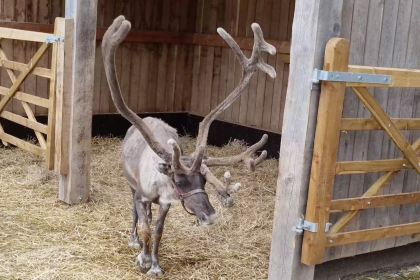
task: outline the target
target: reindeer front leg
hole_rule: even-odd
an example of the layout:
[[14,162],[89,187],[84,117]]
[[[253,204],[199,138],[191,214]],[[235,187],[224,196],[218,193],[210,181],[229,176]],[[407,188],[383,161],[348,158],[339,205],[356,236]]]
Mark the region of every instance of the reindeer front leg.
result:
[[151,258],[149,244],[151,236],[151,230],[148,222],[147,209],[147,204],[141,201],[141,196],[140,198],[137,194],[135,198],[136,209],[138,214],[139,224],[139,228],[143,243],[143,248],[141,254],[138,255],[136,262],[142,272],[145,273],[149,270],[152,265],[152,260]]
[[136,205],[136,201],[134,193],[133,194],[133,217],[132,230],[130,238],[128,245],[130,247],[132,247],[140,249],[141,247],[141,243],[138,236],[137,230],[138,214]]
[[154,232],[154,238],[152,256],[152,265],[151,269],[147,272],[147,275],[154,277],[159,277],[163,276],[163,272],[161,266],[160,268],[158,257],[158,253],[160,242],[162,236],[164,224],[165,219],[171,205],[172,204],[160,204],[159,211],[159,215],[156,224]]

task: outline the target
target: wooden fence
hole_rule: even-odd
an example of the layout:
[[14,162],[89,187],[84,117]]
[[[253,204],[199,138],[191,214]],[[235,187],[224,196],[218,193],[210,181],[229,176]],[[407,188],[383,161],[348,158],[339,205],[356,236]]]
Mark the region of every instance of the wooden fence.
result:
[[[235,37],[242,49],[251,50],[253,43],[252,33],[250,27],[252,22],[258,22],[262,28],[266,39],[277,47],[278,53],[275,57],[269,58],[268,63],[276,68],[278,78],[274,80],[267,78],[266,74],[258,73],[254,76],[249,88],[233,106],[224,113],[222,119],[235,123],[280,132],[288,77],[288,65],[283,54],[289,53],[294,4],[293,0],[166,0],[98,0],[98,40],[102,38],[105,28],[109,26],[117,15],[124,14],[132,23],[133,31],[119,49],[116,56],[118,74],[124,97],[131,109],[138,113],[151,112],[190,112],[197,115],[205,115],[220,102],[233,88],[240,78],[240,67],[234,59],[233,54],[216,32],[216,27],[222,27]],[[64,14],[64,0],[9,0],[1,11],[0,26],[50,32],[54,18]],[[98,41],[96,51],[95,76],[95,89],[93,107],[93,114],[117,113],[110,96],[102,61],[100,41]],[[9,42],[5,46],[5,52],[13,56],[16,61],[21,61],[33,51],[35,45]],[[30,92],[45,97],[45,88],[49,86],[46,81],[36,79],[24,84]],[[44,67],[48,67],[51,59],[50,55],[39,62]],[[20,114],[25,113],[17,106],[11,104],[13,112]],[[1,72],[1,83],[6,82],[7,73]],[[38,108],[35,115],[44,115],[46,111]],[[37,23],[41,25],[25,24],[15,23]],[[244,51],[249,55],[251,51]]]

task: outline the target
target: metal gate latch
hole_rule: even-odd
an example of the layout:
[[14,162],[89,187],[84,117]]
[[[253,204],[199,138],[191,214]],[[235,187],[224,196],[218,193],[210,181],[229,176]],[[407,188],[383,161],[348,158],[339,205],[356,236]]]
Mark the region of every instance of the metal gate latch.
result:
[[341,72],[331,71],[326,71],[322,70],[314,69],[312,80],[311,79],[312,83],[318,83],[321,81],[325,81],[348,82],[353,82],[358,83],[358,82],[378,84],[391,84],[392,79],[391,75],[370,74],[362,73]]
[[[297,222],[296,226],[292,227],[292,229],[296,234],[297,235],[302,235],[304,230],[307,231],[314,232],[318,232],[318,223],[315,223],[304,220],[303,218],[299,218]],[[325,228],[325,232],[328,232],[330,229],[332,225],[332,223],[327,222]]]
[[64,43],[64,38],[62,38],[55,36],[47,35],[45,38],[45,42],[48,43],[52,43],[59,42]]

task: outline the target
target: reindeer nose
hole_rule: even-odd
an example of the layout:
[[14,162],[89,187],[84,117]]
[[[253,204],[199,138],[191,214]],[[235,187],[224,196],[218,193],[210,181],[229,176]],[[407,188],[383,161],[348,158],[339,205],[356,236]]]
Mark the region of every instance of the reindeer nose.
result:
[[204,213],[201,214],[201,219],[203,223],[203,224],[207,225],[211,225],[215,223],[217,220],[217,215],[218,214],[214,213],[210,215],[209,216]]

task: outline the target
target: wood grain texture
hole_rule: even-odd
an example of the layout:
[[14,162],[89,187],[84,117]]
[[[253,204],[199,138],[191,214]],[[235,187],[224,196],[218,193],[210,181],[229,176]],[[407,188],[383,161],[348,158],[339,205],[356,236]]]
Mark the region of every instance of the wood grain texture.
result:
[[[350,39],[350,64],[364,65],[364,61],[366,44],[366,37],[368,24],[369,8],[369,2],[365,1],[355,0],[352,7],[353,13]],[[353,134],[349,134],[349,137],[344,141],[347,141],[347,145],[341,146],[346,154],[347,160],[366,160],[367,158],[368,134],[357,131]],[[350,89],[346,94],[343,113],[345,117],[370,117],[369,112],[360,105],[360,101]],[[364,174],[354,174],[340,185],[343,189],[343,193],[340,195],[346,195],[346,197],[355,197],[363,195],[364,191]],[[353,244],[341,248],[340,257],[343,257],[355,255],[357,251],[357,246]],[[350,230],[358,228],[358,223],[355,221],[346,227]]]
[[[325,243],[325,226],[329,219],[329,209],[334,183],[334,171],[339,143],[341,119],[344,101],[345,87],[345,83],[339,82],[323,82],[320,96],[315,137],[307,206],[305,219],[318,224],[319,228],[318,232],[313,232],[305,231],[302,252],[302,263],[309,265],[318,264],[323,262],[326,244]],[[349,43],[346,39],[338,38],[333,38],[326,45],[324,65],[323,69],[327,71],[345,71],[348,66],[350,48]]]
[[[147,43],[158,43],[177,44],[210,46],[215,47],[230,48],[224,40],[217,34],[205,34],[190,32],[178,33],[180,32],[170,32],[147,30],[133,30],[127,35],[126,42]],[[0,27],[20,29],[27,31],[46,33],[53,33],[53,25],[49,24],[38,24],[18,22],[0,21]],[[276,52],[280,54],[290,54],[290,42],[285,40],[283,41],[273,40],[267,39],[266,41],[276,47]],[[252,50],[253,46],[253,38],[242,37],[236,36],[232,36],[237,42],[241,49],[246,50]],[[101,41],[106,31],[106,28],[102,27],[98,27],[96,35],[96,39]],[[133,22],[137,22],[137,18],[135,18]],[[127,12],[123,13],[127,16]],[[38,37],[40,41],[42,37]]]
[[407,204],[411,204],[420,202],[420,192],[415,192],[411,193],[392,194],[369,197],[356,198],[340,199],[331,201],[330,211],[340,211],[359,210],[372,208],[376,208],[390,206]]
[[329,234],[327,238],[328,242],[327,241],[328,246],[334,246],[366,241],[381,239],[392,237],[418,233],[420,232],[420,222],[399,225],[384,227],[380,228],[349,232],[333,234]]
[[[383,130],[383,129],[374,118],[343,118],[341,125],[341,130],[345,131],[368,130],[366,131],[377,130]],[[391,120],[394,124],[399,130],[420,130],[420,119],[416,118],[391,118]],[[389,111],[391,110],[386,110]]]
[[[325,46],[330,38],[339,36],[343,1],[305,1],[297,0],[294,14],[292,43],[289,85],[287,92],[283,128],[282,143],[280,151],[279,175],[276,196],[276,205],[274,216],[272,242],[269,271],[269,279],[312,279],[315,267],[302,265],[300,259],[302,239],[289,229],[296,224],[297,220],[305,210],[310,174],[310,169],[315,129],[316,110],[318,106],[319,91],[312,89],[310,83],[304,82],[311,78],[313,68],[322,69]],[[326,32],[316,32],[322,29]]]
[[[258,77],[253,77],[251,85],[238,100],[227,111],[226,119],[243,125],[255,126],[254,118],[257,99],[257,90],[259,85],[258,127],[270,131],[279,132],[281,128],[280,120],[284,109],[284,98],[287,87],[287,76],[283,76],[284,54],[290,54],[290,36],[294,5],[292,0],[231,0],[227,1],[215,0],[202,1],[180,0],[171,1],[165,0],[154,1],[148,0],[132,1],[98,0],[96,40],[97,38],[94,82],[93,113],[116,113],[116,109],[110,97],[102,62],[100,43],[106,29],[116,16],[122,14],[132,23],[132,29],[126,40],[117,51],[116,59],[118,76],[125,100],[134,112],[184,112],[188,110],[195,114],[204,115],[222,101],[228,92],[232,90],[241,77],[241,68],[225,42],[216,32],[217,27],[223,27],[230,32],[248,57],[253,46],[253,35],[250,25],[256,20],[263,26],[265,39],[276,47],[278,55],[269,61],[279,73],[279,78],[275,80],[267,79],[264,74],[256,74],[267,81],[269,86],[263,81],[258,82]],[[12,21],[0,21],[0,27],[15,28],[40,34],[53,33],[52,21],[64,11],[63,0],[43,0],[31,2],[25,8],[26,20]],[[29,77],[28,89],[45,98],[41,93],[47,89],[47,82],[39,78]],[[13,17],[22,0],[15,0],[14,11],[8,11]],[[30,54],[33,48],[29,41],[24,51]],[[37,115],[47,113],[43,109],[34,107]],[[46,61],[43,68],[48,68],[50,61]],[[275,119],[271,125],[271,118]],[[257,5],[259,10],[257,18]],[[248,93],[251,88],[250,98]],[[16,68],[21,66],[12,65]],[[14,48],[9,49],[14,52]]]
[[69,158],[69,171],[67,175],[60,175],[59,180],[59,199],[70,204],[85,202],[89,199],[90,187],[90,168],[92,113],[92,105],[94,86],[95,44],[97,1],[83,0],[66,1],[66,18],[75,18],[74,25],[74,51],[72,55],[73,66],[71,83],[71,97],[73,101],[70,121]]
[[71,99],[72,83],[71,79],[65,79],[66,75],[71,75],[73,65],[72,61],[73,55],[74,24],[73,19],[65,19],[65,37],[64,52],[62,48],[59,49],[57,63],[57,75],[56,98],[57,99],[56,106],[56,127],[55,134],[56,132],[55,142],[56,140],[55,149],[55,172],[60,175],[69,174],[69,152],[70,130],[71,108]]

